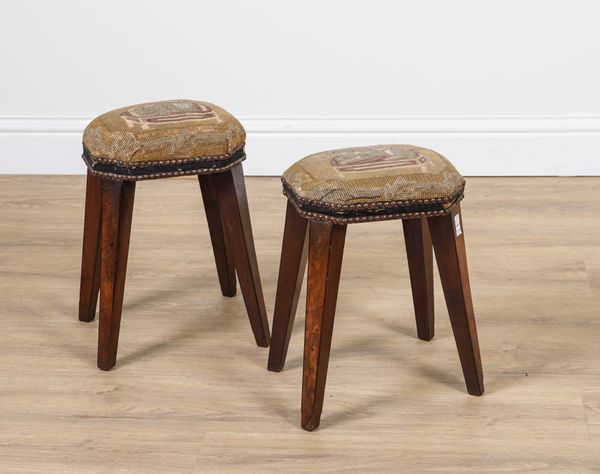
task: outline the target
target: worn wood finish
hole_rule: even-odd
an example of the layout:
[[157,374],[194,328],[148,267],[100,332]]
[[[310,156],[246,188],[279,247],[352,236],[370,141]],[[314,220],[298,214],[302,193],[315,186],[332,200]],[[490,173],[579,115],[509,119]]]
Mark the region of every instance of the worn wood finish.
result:
[[201,191],[213,250],[221,291],[224,296],[231,297],[236,294],[236,279],[232,253],[223,226],[214,179],[214,175],[199,175],[198,179]]
[[402,221],[413,300],[418,338],[427,341],[431,340],[434,335],[434,297],[433,274],[433,249],[429,229],[426,218],[406,219]]
[[450,215],[432,218],[428,219],[438,267],[453,331],[468,392],[473,395],[481,395],[484,391],[482,366],[468,273],[460,204],[454,204]]
[[286,215],[279,269],[279,273],[275,303],[271,344],[269,352],[268,366],[269,370],[278,372],[282,370],[284,366],[293,326],[307,261],[308,237],[307,239],[308,220],[301,217],[292,204],[288,201],[286,209]]
[[269,329],[256,255],[244,180],[242,165],[241,164],[225,172],[213,175],[216,187],[225,231],[228,239],[233,244],[231,248],[234,262],[247,311],[248,316],[257,345],[263,347],[268,347],[270,338]]
[[[400,221],[352,225],[348,227],[321,427],[310,434],[300,428],[299,417],[306,285],[302,288],[285,368],[280,374],[266,371],[267,352],[251,342],[240,289],[236,298],[221,297],[196,176],[138,182],[117,368],[105,373],[95,369],[98,322],[77,323],[85,185],[84,176],[0,175],[0,472],[33,474],[261,472],[525,473],[597,473],[600,462],[600,205],[600,178],[469,178],[463,208],[470,279],[485,373],[485,397],[467,396],[440,281],[435,270],[436,334],[427,344],[415,338],[410,283]],[[286,204],[279,178],[247,177],[246,184],[268,315],[273,316]]]
[[102,187],[102,213],[100,313],[98,347],[98,367],[103,370],[110,370],[116,363],[116,359],[124,291],[131,227],[135,189],[135,181],[115,181],[103,178]]
[[95,317],[100,285],[100,257],[101,201],[102,191],[101,178],[88,171],[87,176],[83,241],[80,283],[79,314],[79,320],[85,322],[92,322]]
[[319,427],[323,403],[331,343],[346,231],[346,226],[316,221],[311,221],[309,225],[309,249],[304,354],[301,413],[301,425],[306,430],[311,431]]

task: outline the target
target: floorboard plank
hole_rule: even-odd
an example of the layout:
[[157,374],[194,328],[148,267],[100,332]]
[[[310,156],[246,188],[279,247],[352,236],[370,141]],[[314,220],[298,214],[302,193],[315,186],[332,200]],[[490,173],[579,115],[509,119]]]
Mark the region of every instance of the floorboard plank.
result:
[[[278,374],[266,371],[268,351],[255,346],[241,297],[221,297],[208,232],[195,177],[138,183],[122,320],[118,367],[106,374],[94,368],[98,325],[77,322],[79,273],[85,185],[84,176],[4,176],[0,179],[0,471],[33,473],[286,471],[489,472],[597,472],[600,462],[600,342],[600,178],[470,178],[462,205],[473,299],[487,386],[483,398],[467,396],[436,270],[435,274],[436,336],[429,343],[416,339],[411,291],[400,221],[354,225],[348,227],[327,385],[327,406],[318,432],[308,433],[299,428],[305,292],[303,288],[285,370]],[[268,315],[272,316],[286,203],[277,178],[247,178],[247,192]]]

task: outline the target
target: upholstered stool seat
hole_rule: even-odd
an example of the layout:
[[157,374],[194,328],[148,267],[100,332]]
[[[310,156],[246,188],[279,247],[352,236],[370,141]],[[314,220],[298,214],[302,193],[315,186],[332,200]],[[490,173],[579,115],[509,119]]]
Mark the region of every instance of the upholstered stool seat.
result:
[[98,297],[100,301],[98,357],[98,368],[110,370],[116,362],[136,181],[183,175],[197,175],[213,250],[221,292],[225,297],[235,296],[237,275],[256,343],[260,346],[268,347],[270,335],[254,245],[243,172],[245,131],[240,123],[228,112],[210,103],[190,100],[173,100],[135,105],[108,112],[94,119],[83,132],[83,157],[88,167],[79,308],[79,320],[86,322],[94,321]]
[[136,180],[190,174],[203,174],[231,168],[245,158],[243,148],[246,135],[243,127],[233,116],[218,106],[205,102],[189,100],[172,100],[139,104],[114,110],[99,116],[88,125],[83,134],[84,159],[92,172],[121,179]]
[[[282,176],[283,190],[288,199],[276,297],[268,369],[279,372],[284,366],[305,269],[308,266],[301,418],[302,428],[313,430],[319,426],[323,403],[337,297],[347,226],[352,223],[392,219],[402,220],[418,337],[428,341],[434,337],[433,253],[434,248],[451,323],[468,392],[476,396],[483,393],[483,377],[467,267],[461,208],[465,180],[448,160],[434,151],[409,145],[383,145],[333,150],[310,155],[291,166]],[[372,304],[373,311],[377,311],[377,304]]]
[[284,192],[303,217],[341,222],[365,221],[445,214],[452,205],[462,198],[465,180],[446,158],[432,150],[408,145],[383,145],[340,149],[316,153],[300,160],[290,167],[283,175]]

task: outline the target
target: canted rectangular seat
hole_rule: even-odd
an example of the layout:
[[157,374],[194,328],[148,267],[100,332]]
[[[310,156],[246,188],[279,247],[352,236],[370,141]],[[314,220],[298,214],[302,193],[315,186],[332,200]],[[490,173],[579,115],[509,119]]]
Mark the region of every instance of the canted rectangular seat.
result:
[[463,197],[465,180],[448,160],[434,151],[410,145],[382,145],[334,150],[313,154],[292,165],[282,176],[283,190],[288,199],[268,367],[271,371],[280,371],[284,366],[305,268],[308,260],[308,271],[301,420],[302,428],[314,431],[320,424],[339,281],[347,224],[392,219],[402,219],[414,305],[418,338],[430,341],[434,333],[433,280],[433,247],[468,392],[476,396],[483,393],[483,377],[473,308],[469,284],[460,201]]
[[139,104],[114,110],[98,116],[86,127],[83,137],[83,158],[91,171],[103,176],[126,180],[150,179],[191,174],[208,174],[229,169],[242,161],[244,157],[245,130],[236,118],[223,109],[207,102],[188,100],[171,100]]
[[235,296],[237,273],[254,337],[259,346],[268,347],[270,337],[253,239],[243,173],[245,132],[241,124],[228,112],[210,103],[190,100],[173,100],[135,105],[108,112],[94,119],[85,130],[83,137],[83,158],[88,167],[79,310],[79,320],[86,322],[94,320],[99,292],[100,300],[98,367],[104,370],[112,369],[116,361],[136,181],[183,175],[198,175],[222,294],[229,297]]
[[432,150],[409,145],[380,145],[332,150],[309,155],[296,163],[284,172],[282,179],[284,192],[302,216],[339,223],[345,223],[439,215],[447,213],[454,203],[462,199],[465,180],[446,158]]

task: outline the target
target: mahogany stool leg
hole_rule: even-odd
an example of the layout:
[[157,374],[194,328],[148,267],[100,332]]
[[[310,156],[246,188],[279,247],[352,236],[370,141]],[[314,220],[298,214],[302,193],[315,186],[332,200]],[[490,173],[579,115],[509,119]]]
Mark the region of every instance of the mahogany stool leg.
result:
[[468,392],[473,395],[481,395],[484,391],[482,366],[469,281],[460,206],[458,203],[453,206],[449,215],[429,218],[428,221],[446,302]]
[[406,219],[402,221],[405,241],[416,321],[418,338],[427,341],[431,340],[434,335],[434,304],[433,281],[433,251],[430,233],[426,217],[417,219]]
[[230,170],[213,175],[216,187],[221,214],[226,235],[230,242],[233,259],[253,333],[258,346],[268,347],[270,338],[269,328],[255,250],[244,180],[242,165],[238,164]]
[[79,321],[90,322],[94,320],[95,316],[100,285],[100,252],[101,218],[101,201],[102,195],[101,178],[88,171],[87,176],[85,210],[81,273],[79,307]]
[[101,278],[100,301],[99,341],[98,346],[98,367],[103,370],[110,370],[116,364],[116,359],[125,281],[135,189],[135,181],[118,181],[103,179],[102,184]]
[[275,305],[272,332],[272,336],[268,362],[268,370],[279,372],[284,366],[302,284],[306,266],[308,241],[307,236],[308,220],[300,216],[292,204],[288,200],[280,263],[278,282]]
[[225,234],[218,202],[218,198],[213,175],[199,175],[198,178],[203,199],[216,266],[222,294],[228,297],[233,297],[236,293],[236,278],[233,257],[231,253],[230,245]]
[[309,230],[308,273],[303,375],[302,394],[301,426],[310,432],[319,426],[323,403],[334,319],[346,231],[346,225],[338,225],[312,220]]

